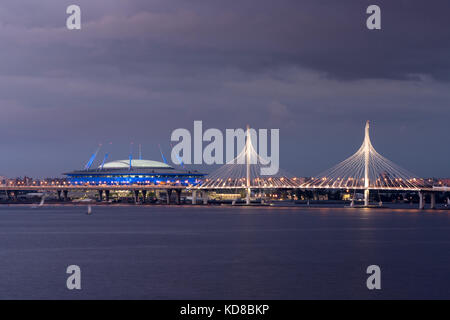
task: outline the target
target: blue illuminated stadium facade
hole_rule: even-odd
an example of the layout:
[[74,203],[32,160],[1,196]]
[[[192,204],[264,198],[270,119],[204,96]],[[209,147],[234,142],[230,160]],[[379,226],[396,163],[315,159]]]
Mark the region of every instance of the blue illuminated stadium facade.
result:
[[192,171],[181,169],[176,169],[163,162],[147,160],[120,160],[102,164],[98,169],[87,169],[65,173],[68,181],[71,185],[157,185],[161,184],[180,185],[186,186],[191,185],[195,185],[199,183],[205,175],[196,171]]

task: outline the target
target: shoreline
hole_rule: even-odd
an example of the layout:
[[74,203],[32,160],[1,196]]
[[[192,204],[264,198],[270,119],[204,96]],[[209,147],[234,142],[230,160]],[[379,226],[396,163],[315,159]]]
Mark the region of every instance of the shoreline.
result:
[[349,211],[357,209],[384,210],[388,209],[393,210],[429,211],[431,212],[438,211],[450,211],[450,207],[440,206],[433,209],[430,208],[420,209],[415,206],[408,206],[408,207],[396,204],[390,206],[388,205],[380,207],[376,206],[371,206],[367,208],[359,206],[351,207],[343,205],[321,204],[314,204],[310,205],[300,204],[273,204],[275,205],[259,204],[255,203],[250,205],[240,204],[236,205],[226,204],[175,204],[163,204],[147,203],[143,204],[125,203],[76,203],[71,202],[67,203],[47,203],[41,206],[37,203],[0,203],[0,208],[17,207],[23,207],[36,209],[50,207],[85,207],[89,206],[98,207],[108,207],[112,208],[117,207],[164,207],[174,208],[178,207],[183,208],[192,208],[192,207],[208,209],[215,208],[248,208],[287,209],[349,209]]

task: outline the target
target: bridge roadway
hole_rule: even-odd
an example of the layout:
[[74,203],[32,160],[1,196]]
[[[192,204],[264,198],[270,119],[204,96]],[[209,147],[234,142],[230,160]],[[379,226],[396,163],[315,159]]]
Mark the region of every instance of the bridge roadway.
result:
[[[205,191],[235,189],[246,189],[246,186],[238,187],[230,187],[226,186],[222,187],[211,187],[207,188],[203,187],[172,185],[81,185],[41,185],[21,186],[13,185],[5,186],[0,186],[0,192],[4,192],[11,198],[17,199],[17,191],[55,192],[58,194],[58,198],[68,200],[68,191],[95,191],[99,192],[99,197],[101,201],[105,193],[105,200],[109,201],[109,193],[112,191],[133,191],[136,203],[139,198],[139,193],[141,191],[144,202],[148,191],[165,191],[167,194],[167,203],[170,204],[171,195],[174,190],[176,194],[176,203],[180,203],[182,190],[187,190],[192,191],[193,199],[197,198],[197,191]],[[425,194],[430,194],[431,209],[435,207],[435,199],[436,193],[445,192],[450,192],[450,187],[447,186],[443,187],[411,188],[400,188],[396,187],[388,188],[369,188],[370,190],[389,191],[418,192],[420,200],[418,208],[423,209],[425,206]],[[250,187],[253,189],[279,189],[322,190],[364,190],[363,186],[354,188],[349,187],[345,188],[341,187],[321,187],[301,185],[297,186],[288,185],[284,186],[260,186]]]
[[[123,191],[127,190],[131,191],[138,190],[146,190],[148,191],[163,190],[227,190],[246,189],[246,186],[226,186],[222,187],[218,186],[210,187],[183,186],[177,185],[24,185],[20,186],[14,185],[0,185],[0,190],[5,192],[10,191],[12,192],[17,191],[55,191],[81,191],[98,190]],[[251,186],[251,189],[290,189],[311,190],[315,189],[328,190],[364,190],[364,187],[323,187],[302,185],[296,186],[288,185],[284,186]],[[414,188],[387,187],[379,188],[375,188],[369,187],[370,190],[389,191],[423,192],[450,192],[450,187],[436,187]]]

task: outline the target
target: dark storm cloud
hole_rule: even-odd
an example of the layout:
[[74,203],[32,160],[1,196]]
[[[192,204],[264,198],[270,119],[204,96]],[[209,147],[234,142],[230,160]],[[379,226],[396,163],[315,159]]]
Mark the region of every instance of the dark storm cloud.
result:
[[[85,0],[75,1],[82,7],[82,31],[65,30],[66,7],[74,1],[3,1],[0,5],[0,135],[6,138],[1,142],[0,173],[12,175],[54,175],[79,166],[99,142],[113,141],[113,158],[126,158],[129,141],[142,142],[149,158],[158,158],[157,144],[162,143],[169,152],[168,140],[172,130],[179,127],[192,128],[192,120],[204,120],[205,126],[224,128],[242,127],[249,122],[255,127],[281,128],[283,166],[297,174],[313,175],[347,155],[359,144],[362,123],[367,119],[375,120],[379,145],[394,160],[423,175],[449,175],[444,158],[450,156],[436,136],[448,136],[450,61],[450,31],[448,19],[450,5],[449,1],[376,1],[382,10],[382,31],[370,31],[365,28],[366,8],[372,1],[357,0],[339,1],[287,1],[159,0],[153,1]],[[417,154],[416,146],[437,150],[441,156],[432,163],[425,155]]]
[[[48,68],[48,62],[66,69],[67,51],[73,53],[69,56],[85,64],[93,63],[119,67],[126,72],[151,71],[151,64],[166,62],[170,64],[218,66],[234,65],[248,71],[257,71],[263,68],[284,65],[295,65],[323,71],[333,77],[350,79],[369,78],[408,78],[417,74],[426,74],[439,79],[449,79],[450,63],[447,57],[450,49],[450,31],[448,17],[450,2],[443,0],[437,0],[430,3],[423,1],[376,1],[382,9],[383,31],[370,31],[365,28],[365,8],[373,2],[360,0],[334,1],[276,1],[268,0],[232,2],[219,0],[207,1],[79,1],[83,11],[83,34],[79,36],[69,34],[60,27],[65,17],[60,14],[70,1],[46,1],[2,4],[0,18],[3,22],[2,35],[22,46],[33,43],[37,52],[28,53],[35,57],[25,63],[22,68],[33,66],[33,70]],[[45,57],[49,48],[46,44],[58,46],[56,53]],[[35,64],[43,58],[44,65]],[[84,48],[92,51],[80,53]],[[9,65],[2,65],[8,70]]]

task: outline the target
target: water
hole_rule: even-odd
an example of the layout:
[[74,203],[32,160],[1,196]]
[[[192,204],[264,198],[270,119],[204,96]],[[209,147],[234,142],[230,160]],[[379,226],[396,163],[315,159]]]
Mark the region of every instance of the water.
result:
[[[25,207],[0,207],[0,298],[5,299],[212,299],[291,299],[426,298],[450,298],[450,234],[449,211],[420,211],[404,209],[284,208],[176,207],[157,206],[141,207],[93,207],[92,215],[87,215],[85,207],[47,207],[36,209]],[[372,264],[380,265],[382,274],[382,291],[369,291],[366,287],[366,267]],[[73,264],[81,266],[82,291],[66,290],[66,267]]]

